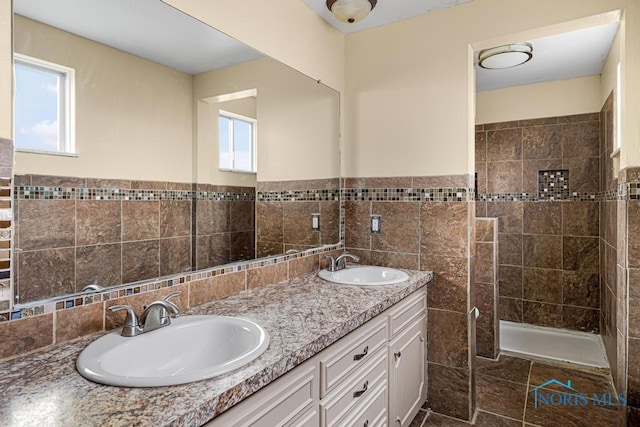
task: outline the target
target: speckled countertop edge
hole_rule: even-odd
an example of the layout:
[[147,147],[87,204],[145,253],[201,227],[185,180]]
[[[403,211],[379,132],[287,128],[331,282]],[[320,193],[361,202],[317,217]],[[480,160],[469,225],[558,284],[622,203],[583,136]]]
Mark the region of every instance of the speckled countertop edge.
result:
[[432,277],[431,272],[405,270],[410,278],[401,284],[375,287],[342,286],[326,282],[311,273],[285,282],[247,291],[184,311],[186,315],[195,314],[227,315],[244,317],[257,322],[270,334],[270,347],[256,360],[242,368],[220,377],[178,386],[150,388],[129,388],[105,386],[93,383],[80,376],[75,369],[75,361],[80,351],[104,332],[58,345],[48,350],[37,352],[0,363],[0,419],[12,426],[52,425],[61,426],[128,426],[135,425],[200,426],[270,383],[426,284]]

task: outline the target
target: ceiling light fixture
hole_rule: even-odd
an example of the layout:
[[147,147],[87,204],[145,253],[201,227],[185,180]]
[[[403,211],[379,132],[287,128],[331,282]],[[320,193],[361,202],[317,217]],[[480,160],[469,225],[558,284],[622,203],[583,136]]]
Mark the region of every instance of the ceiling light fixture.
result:
[[525,63],[532,59],[533,53],[533,45],[527,42],[520,42],[518,43],[509,44],[482,50],[479,53],[479,66],[486,69],[502,69],[511,68]]
[[332,13],[336,19],[344,23],[351,24],[359,22],[366,17],[377,4],[377,0],[327,0],[326,3],[327,7]]

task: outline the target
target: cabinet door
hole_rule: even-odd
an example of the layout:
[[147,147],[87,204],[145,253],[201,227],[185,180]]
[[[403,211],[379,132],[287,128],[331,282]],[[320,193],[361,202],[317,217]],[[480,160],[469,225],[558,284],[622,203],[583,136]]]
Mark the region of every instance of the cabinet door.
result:
[[419,319],[406,328],[390,343],[389,352],[389,361],[390,365],[389,374],[389,413],[391,426],[408,426],[425,400],[425,354],[426,318],[423,314]]

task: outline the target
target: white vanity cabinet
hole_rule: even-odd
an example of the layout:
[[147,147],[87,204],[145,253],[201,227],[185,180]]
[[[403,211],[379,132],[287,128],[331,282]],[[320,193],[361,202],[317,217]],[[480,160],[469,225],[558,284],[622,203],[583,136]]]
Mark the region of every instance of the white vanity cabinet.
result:
[[246,426],[327,426],[352,426],[365,427],[390,426],[408,426],[425,400],[426,287],[423,287],[300,365],[288,373],[206,424],[211,427]]

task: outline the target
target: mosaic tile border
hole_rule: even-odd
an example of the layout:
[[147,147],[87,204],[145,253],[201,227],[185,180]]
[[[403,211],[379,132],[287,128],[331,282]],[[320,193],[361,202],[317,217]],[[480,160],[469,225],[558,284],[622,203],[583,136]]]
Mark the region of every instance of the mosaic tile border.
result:
[[261,268],[296,259],[317,256],[321,254],[344,249],[342,242],[334,245],[328,245],[303,251],[293,254],[289,254],[268,258],[219,266],[199,271],[123,285],[105,290],[104,292],[87,295],[73,295],[50,301],[28,304],[18,310],[0,314],[0,321],[12,321],[85,305],[101,303],[113,299],[133,295],[142,294],[177,285],[197,281],[216,276]]
[[540,198],[537,194],[523,193],[483,193],[478,195],[476,201],[481,202],[505,202],[514,201],[537,202],[547,202],[551,201],[558,202],[574,202],[578,201],[593,202],[623,200],[640,200],[640,182],[631,182],[618,185],[617,188],[601,192],[593,193],[585,193],[571,192],[567,197],[555,198],[551,195],[546,197]]
[[299,190],[277,191],[260,191],[256,193],[256,202],[284,202],[307,201],[339,201],[340,195],[341,193],[339,189],[311,189],[309,190]]
[[374,188],[370,189],[366,188],[346,189],[342,189],[342,196],[344,201],[392,201],[415,202],[458,202],[471,201],[475,200],[475,194],[473,189],[461,187],[454,187],[450,188]]

